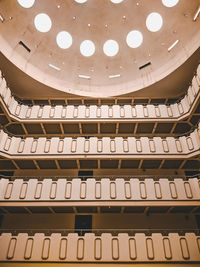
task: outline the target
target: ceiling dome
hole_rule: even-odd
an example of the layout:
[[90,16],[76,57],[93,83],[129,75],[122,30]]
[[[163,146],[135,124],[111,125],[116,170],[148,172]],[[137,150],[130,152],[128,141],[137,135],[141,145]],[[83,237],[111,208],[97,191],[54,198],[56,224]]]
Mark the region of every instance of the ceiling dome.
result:
[[198,19],[194,21],[195,13],[199,6],[199,0],[190,1],[186,0],[155,0],[149,1],[115,0],[70,0],[66,1],[48,0],[2,0],[0,3],[1,13],[3,20],[0,33],[0,47],[3,54],[18,67],[36,80],[56,89],[65,92],[78,95],[96,97],[105,97],[126,94],[142,89],[164,78],[186,61],[200,46],[200,28],[198,24]]

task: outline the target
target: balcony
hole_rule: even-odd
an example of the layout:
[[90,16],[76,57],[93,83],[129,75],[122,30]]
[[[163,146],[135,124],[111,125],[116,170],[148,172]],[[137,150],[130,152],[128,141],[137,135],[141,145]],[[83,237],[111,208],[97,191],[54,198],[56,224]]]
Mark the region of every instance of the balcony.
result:
[[[11,90],[7,87],[5,79],[1,77],[0,88],[0,101],[2,108],[1,112],[2,124],[6,125],[7,130],[14,134],[21,135],[32,135],[36,136],[45,135],[68,135],[72,134],[81,135],[100,135],[105,134],[109,135],[116,134],[129,135],[134,133],[139,135],[144,134],[179,134],[190,130],[192,126],[198,122],[199,112],[198,108],[200,92],[199,88],[200,84],[200,65],[197,70],[197,75],[195,75],[184,97],[180,99],[174,104],[123,104],[124,105],[116,104],[109,105],[103,104],[99,105],[95,104],[63,105],[26,105],[19,102],[12,96]],[[187,118],[187,122],[183,121]]]
[[33,178],[25,179],[13,177],[13,181],[1,178],[0,183],[0,199],[1,213],[40,213],[40,210],[46,213],[60,213],[64,212],[71,213],[107,213],[150,213],[177,213],[184,212],[199,213],[200,209],[200,185],[199,178],[162,178],[158,179],[148,178],[139,179],[134,177],[113,179],[105,178],[100,179],[88,178],[85,182],[80,179],[70,177],[57,179],[41,179]]
[[79,236],[75,233],[67,233],[67,230],[62,233],[57,232],[46,235],[43,233],[18,233],[19,234],[6,233],[2,231],[3,232],[0,237],[0,261],[21,262],[100,262],[125,262],[129,263],[140,262],[185,262],[189,263],[200,262],[200,237],[199,233],[189,232],[181,233],[175,232],[171,232],[163,234],[158,232],[148,234],[135,231],[134,235],[123,232],[113,236],[112,233],[103,233],[99,235],[92,233],[87,233],[83,236]]
[[106,157],[119,158],[124,158],[128,159],[135,158],[175,158],[188,158],[199,155],[200,152],[199,127],[187,136],[182,136],[178,138],[172,137],[160,138],[162,137],[152,137],[154,138],[142,137],[138,138],[134,137],[122,138],[124,137],[117,137],[113,138],[107,137],[100,138],[94,137],[89,138],[81,137],[74,138],[70,137],[61,138],[55,137],[49,138],[51,139],[41,137],[37,139],[30,137],[23,138],[10,136],[2,130],[0,132],[0,153],[2,157],[9,158],[46,158],[64,158],[69,159],[88,158],[93,159]]

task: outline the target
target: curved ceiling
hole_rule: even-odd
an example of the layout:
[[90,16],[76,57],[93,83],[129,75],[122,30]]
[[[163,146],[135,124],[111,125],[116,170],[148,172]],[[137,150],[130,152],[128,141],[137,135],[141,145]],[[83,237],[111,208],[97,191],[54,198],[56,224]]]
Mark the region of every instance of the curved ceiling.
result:
[[[93,97],[104,97],[128,94],[154,84],[168,75],[185,62],[200,46],[200,34],[199,19],[193,20],[199,6],[200,0],[181,0],[173,7],[168,7],[163,4],[166,0],[137,1],[129,0],[120,1],[116,4],[114,0],[88,0],[78,4],[79,0],[69,0],[65,1],[57,0],[35,0],[30,8],[25,8],[20,5],[21,0],[0,0],[0,13],[2,22],[0,30],[0,50],[9,60],[26,73],[43,84],[67,93]],[[39,14],[45,14],[49,16],[39,16],[47,19],[43,25],[37,24]],[[153,24],[148,26],[147,22],[154,16]],[[64,43],[62,37],[67,38]]]

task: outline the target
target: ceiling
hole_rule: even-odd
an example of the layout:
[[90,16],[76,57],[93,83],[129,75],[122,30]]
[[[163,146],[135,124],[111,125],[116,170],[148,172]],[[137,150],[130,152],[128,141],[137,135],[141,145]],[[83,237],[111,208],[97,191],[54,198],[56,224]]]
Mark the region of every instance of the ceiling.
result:
[[[85,4],[80,4],[73,0],[64,1],[58,0],[51,0],[51,6],[48,0],[36,0],[32,8],[23,8],[15,0],[0,0],[0,14],[4,20],[0,26],[0,49],[2,53],[0,57],[0,67],[8,78],[11,89],[19,96],[23,98],[35,98],[41,96],[41,98],[72,96],[77,95],[91,97],[107,97],[124,95],[128,96],[159,97],[172,95],[175,97],[183,93],[197,65],[200,54],[200,36],[199,17],[196,21],[192,20],[200,4],[200,0],[180,0],[176,6],[169,8],[164,6],[161,0],[154,0],[148,1],[140,0],[136,1],[126,0],[119,4],[114,4],[109,0],[88,0]],[[45,33],[37,31],[34,25],[34,18],[39,13],[47,13],[52,21],[51,30]],[[146,18],[152,12],[159,12],[163,18],[163,27],[157,32],[150,32],[146,26]],[[143,35],[143,44],[137,48],[130,48],[126,42],[126,35],[133,30],[140,30]],[[56,42],[56,37],[59,32],[65,30],[71,33],[73,42],[70,48],[66,49],[59,48]],[[104,42],[110,39],[116,40],[119,45],[119,51],[117,55],[112,57],[106,56],[103,51]],[[80,45],[83,40],[92,40],[96,48],[94,55],[85,58],[80,52]],[[169,53],[168,49],[176,40],[180,40]],[[142,69],[138,68],[149,62],[152,63]],[[80,78],[79,75],[88,75],[89,79]],[[52,68],[49,64],[59,67],[60,71]],[[121,76],[110,79],[109,75],[119,75]]]

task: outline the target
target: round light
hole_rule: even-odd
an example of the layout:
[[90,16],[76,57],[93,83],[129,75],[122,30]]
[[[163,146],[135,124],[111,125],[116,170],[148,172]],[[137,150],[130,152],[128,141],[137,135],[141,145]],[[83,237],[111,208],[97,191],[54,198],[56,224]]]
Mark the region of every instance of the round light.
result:
[[127,36],[126,41],[129,47],[133,48],[137,48],[138,47],[142,44],[143,40],[143,36],[141,32],[136,30],[129,32]]
[[60,48],[64,49],[68,49],[72,44],[72,36],[66,31],[62,31],[58,33],[56,39],[57,44]]
[[124,0],[110,0],[111,2],[117,4],[122,2]]
[[108,40],[104,43],[103,50],[105,54],[106,55],[110,57],[111,57],[115,56],[118,52],[119,50],[119,46],[117,42],[113,40]]
[[36,0],[17,0],[20,5],[25,8],[30,8],[34,5],[35,1]]
[[78,3],[83,3],[87,2],[87,0],[74,0]]
[[95,46],[93,42],[89,40],[85,40],[81,43],[80,47],[80,51],[83,56],[88,57],[92,56],[95,52]]
[[162,0],[163,5],[167,7],[173,7],[178,4],[179,0]]
[[43,13],[41,13],[37,15],[36,16],[34,20],[34,22],[36,29],[40,32],[47,32],[51,29],[52,23],[50,18],[47,14]]
[[150,14],[149,14],[146,20],[146,25],[149,31],[155,32],[159,31],[162,28],[163,22],[162,16],[158,13],[154,12]]

